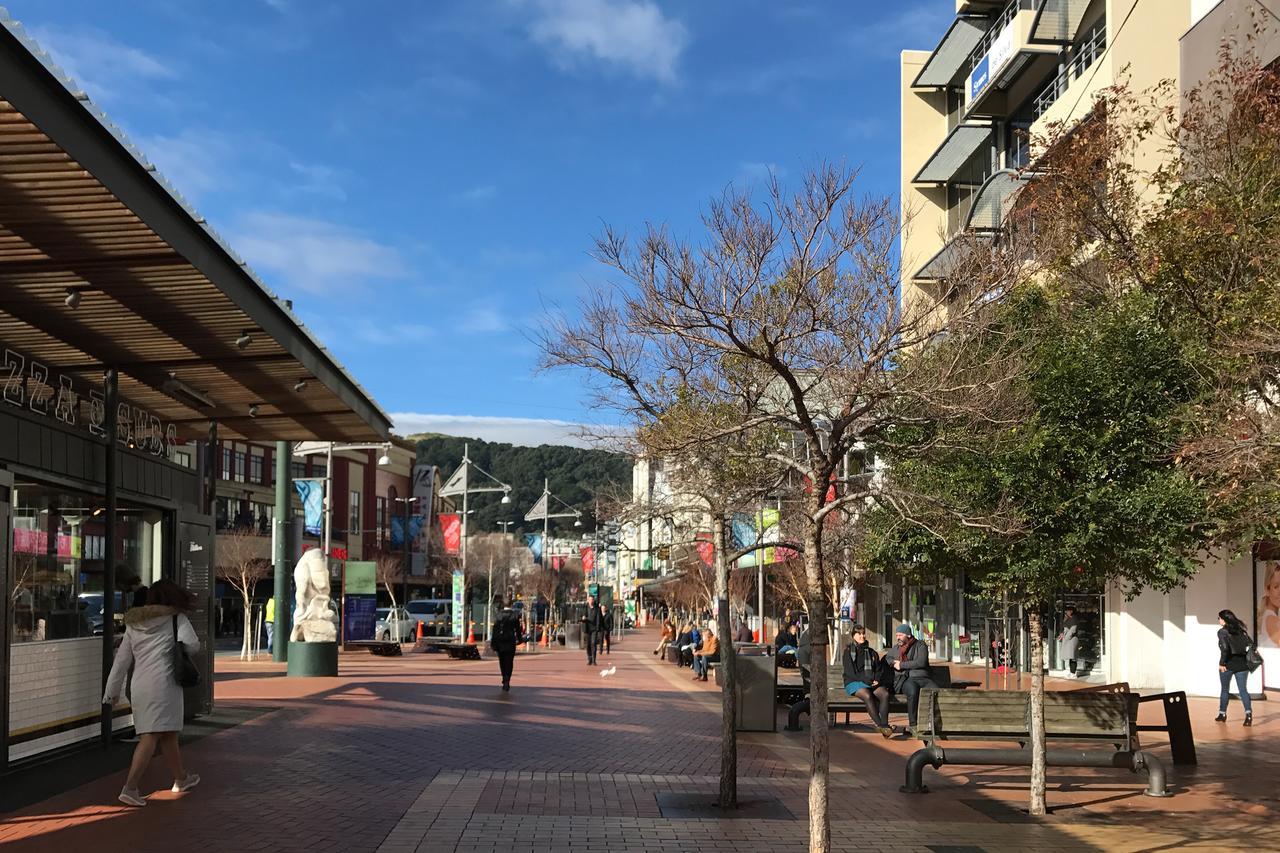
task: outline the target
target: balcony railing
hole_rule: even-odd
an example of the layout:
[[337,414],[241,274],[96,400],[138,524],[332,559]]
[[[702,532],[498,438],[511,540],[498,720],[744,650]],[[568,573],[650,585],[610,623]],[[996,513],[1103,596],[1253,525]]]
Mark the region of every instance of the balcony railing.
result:
[[1091,34],[1078,46],[1072,59],[1034,99],[1032,106],[1032,121],[1038,120],[1067,90],[1073,82],[1102,57],[1106,48],[1106,27],[1104,23],[1098,23]]
[[974,70],[990,50],[995,40],[1006,27],[1011,24],[1021,11],[1034,10],[1042,0],[1012,0],[998,16],[971,53],[968,62],[968,67],[970,74]]

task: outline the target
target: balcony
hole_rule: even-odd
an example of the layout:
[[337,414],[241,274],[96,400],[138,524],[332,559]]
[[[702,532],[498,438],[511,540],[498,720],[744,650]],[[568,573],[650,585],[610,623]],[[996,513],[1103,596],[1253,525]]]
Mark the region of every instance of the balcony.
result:
[[965,92],[965,116],[1005,117],[1026,95],[1022,81],[1041,79],[1051,71],[1061,50],[1061,43],[1042,43],[1032,39],[1043,6],[1048,0],[1013,0],[995,19],[992,25],[970,54]]
[[1107,35],[1105,22],[1099,22],[1083,43],[1077,47],[1071,60],[1039,94],[1034,98],[1032,106],[1032,121],[1039,120],[1073,86],[1071,85],[1106,54]]

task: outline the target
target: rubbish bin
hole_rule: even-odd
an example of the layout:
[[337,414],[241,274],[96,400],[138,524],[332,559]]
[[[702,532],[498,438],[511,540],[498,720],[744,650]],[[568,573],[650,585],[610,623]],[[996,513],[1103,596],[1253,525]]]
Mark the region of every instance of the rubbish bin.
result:
[[572,622],[564,625],[565,644],[567,648],[580,650],[583,648],[582,631],[582,623]]
[[736,727],[738,731],[776,731],[776,691],[777,679],[776,658],[762,653],[749,653],[744,650],[736,656],[736,667],[738,702]]

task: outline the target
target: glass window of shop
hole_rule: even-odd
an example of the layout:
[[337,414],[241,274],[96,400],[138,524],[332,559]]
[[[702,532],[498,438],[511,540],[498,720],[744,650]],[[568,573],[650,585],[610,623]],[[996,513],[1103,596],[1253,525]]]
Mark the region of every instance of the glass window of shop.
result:
[[259,454],[252,454],[249,459],[250,468],[249,473],[249,482],[256,484],[265,484],[264,471],[264,457]]
[[164,512],[121,503],[117,512],[115,555],[105,555],[105,520],[101,497],[29,481],[17,481],[12,493],[12,542],[9,600],[13,642],[35,642],[96,636],[103,634],[103,580],[106,567],[113,571],[116,591],[116,613],[123,613],[132,603],[134,591],[163,576],[167,550]]

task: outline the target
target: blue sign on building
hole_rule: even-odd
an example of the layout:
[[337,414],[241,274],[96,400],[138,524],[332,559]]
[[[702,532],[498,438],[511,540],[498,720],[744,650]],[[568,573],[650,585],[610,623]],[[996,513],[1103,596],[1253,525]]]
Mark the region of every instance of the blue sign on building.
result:
[[969,82],[969,101],[975,100],[983,92],[990,82],[990,56],[986,55],[974,68],[970,75]]

